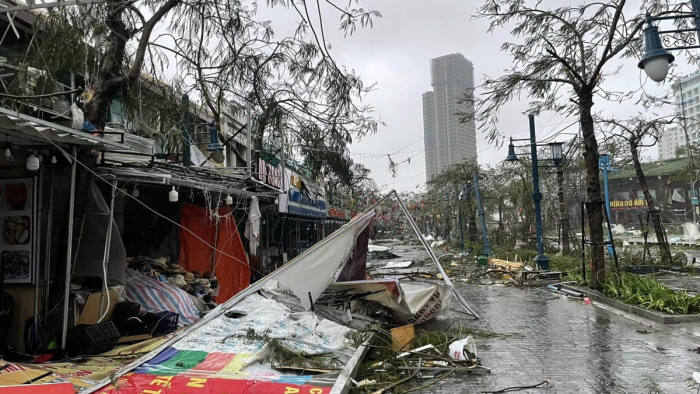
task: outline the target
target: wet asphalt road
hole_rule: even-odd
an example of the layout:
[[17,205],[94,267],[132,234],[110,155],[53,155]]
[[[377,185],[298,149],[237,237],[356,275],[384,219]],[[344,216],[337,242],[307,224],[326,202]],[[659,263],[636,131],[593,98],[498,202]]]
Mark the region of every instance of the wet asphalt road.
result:
[[[652,383],[667,393],[694,393],[698,391],[689,389],[687,379],[691,378],[693,371],[700,371],[700,355],[696,350],[700,345],[700,323],[666,326],[628,315],[601,305],[586,305],[580,301],[563,298],[542,289],[517,288],[512,286],[467,284],[456,282],[456,287],[482,319],[474,320],[461,313],[455,312],[428,323],[426,329],[445,329],[456,321],[464,326],[505,334],[518,334],[507,338],[477,339],[478,350],[484,366],[493,369],[491,374],[482,375],[454,374],[422,391],[436,394],[461,393],[479,393],[485,390],[497,390],[514,386],[528,386],[550,379],[552,388],[523,390],[517,393],[648,393]],[[395,245],[392,250],[408,260],[423,257],[424,253],[402,245]],[[452,308],[460,308],[457,303],[453,302]]]

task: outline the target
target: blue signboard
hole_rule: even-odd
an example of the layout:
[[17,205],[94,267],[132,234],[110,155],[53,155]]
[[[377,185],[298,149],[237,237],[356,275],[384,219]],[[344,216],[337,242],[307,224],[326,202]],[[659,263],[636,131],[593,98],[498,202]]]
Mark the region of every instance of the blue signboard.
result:
[[287,213],[305,216],[319,218],[326,218],[326,203],[322,200],[312,200],[307,196],[295,190],[290,190],[287,206]]

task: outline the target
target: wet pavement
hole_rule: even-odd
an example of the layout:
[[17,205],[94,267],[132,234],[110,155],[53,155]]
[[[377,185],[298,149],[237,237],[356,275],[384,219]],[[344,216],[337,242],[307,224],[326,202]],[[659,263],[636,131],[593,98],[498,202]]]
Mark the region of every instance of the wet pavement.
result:
[[[696,351],[700,345],[699,329],[700,323],[666,326],[630,316],[602,305],[586,305],[581,301],[562,298],[543,289],[519,288],[511,286],[455,283],[456,287],[474,310],[481,315],[481,320],[474,320],[455,310],[447,316],[431,322],[424,328],[444,330],[456,321],[464,326],[514,336],[491,338],[476,338],[479,354],[484,366],[491,368],[492,374],[481,375],[453,374],[420,392],[436,394],[473,393],[516,386],[528,386],[550,379],[552,388],[522,390],[517,393],[649,393],[651,384],[655,384],[666,393],[679,393],[698,392],[688,388],[687,379],[691,377],[693,371],[700,371],[700,354]],[[423,254],[398,245],[392,249],[398,254],[418,257]],[[453,309],[460,306],[453,302]]]
[[649,381],[653,381],[667,393],[688,393],[687,382],[693,371],[700,371],[700,354],[692,351],[700,346],[700,340],[671,327],[652,323],[643,324],[621,315],[617,311],[595,305],[586,305],[581,301],[564,299],[540,289],[526,289],[501,286],[457,285],[463,296],[482,318],[477,321],[465,318],[461,313],[454,312],[446,318],[432,323],[432,328],[441,328],[456,320],[465,326],[505,334],[519,334],[508,338],[476,339],[483,365],[492,369],[491,375],[452,375],[424,392],[441,393],[472,393],[509,387],[533,385],[551,379],[552,389],[533,389],[520,392],[577,393],[647,393]]

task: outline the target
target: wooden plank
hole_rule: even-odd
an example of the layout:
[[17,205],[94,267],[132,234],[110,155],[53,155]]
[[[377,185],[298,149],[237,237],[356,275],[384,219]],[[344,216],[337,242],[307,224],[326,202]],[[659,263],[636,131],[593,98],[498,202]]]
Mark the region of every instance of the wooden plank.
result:
[[411,350],[411,343],[415,336],[414,325],[405,325],[407,326],[398,327],[390,330],[392,337],[393,341],[392,346],[394,350],[401,351],[407,351]]
[[151,335],[147,334],[138,334],[140,335],[135,335],[124,337],[119,338],[118,343],[117,341],[118,344],[125,343],[141,341],[151,339]]

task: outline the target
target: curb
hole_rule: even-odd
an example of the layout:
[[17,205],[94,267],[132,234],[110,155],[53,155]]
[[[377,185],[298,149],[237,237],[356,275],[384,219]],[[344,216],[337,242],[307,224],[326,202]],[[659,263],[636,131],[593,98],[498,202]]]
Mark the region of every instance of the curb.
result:
[[608,298],[598,291],[569,285],[559,285],[559,287],[570,290],[580,292],[587,296],[593,301],[601,303],[625,312],[651,320],[655,322],[669,325],[676,324],[694,322],[700,322],[700,314],[674,315],[650,310],[637,306],[626,304],[620,301]]

